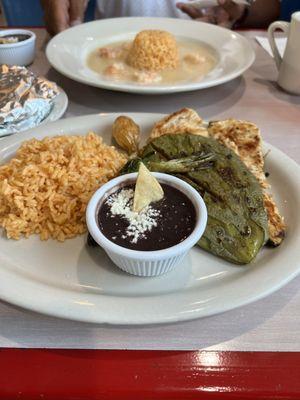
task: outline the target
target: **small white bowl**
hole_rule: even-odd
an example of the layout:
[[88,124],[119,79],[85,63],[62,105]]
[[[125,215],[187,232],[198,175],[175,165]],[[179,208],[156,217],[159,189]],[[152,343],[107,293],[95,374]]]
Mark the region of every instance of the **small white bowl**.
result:
[[0,31],[0,37],[8,35],[24,34],[29,36],[29,38],[17,43],[0,44],[0,64],[17,65],[22,66],[26,66],[32,63],[34,59],[35,53],[35,49],[36,35],[32,32],[28,30],[20,29],[9,29]]
[[86,214],[86,220],[89,231],[95,241],[102,247],[113,262],[121,269],[131,274],[146,277],[161,275],[169,271],[177,266],[187,253],[199,240],[204,232],[207,222],[207,210],[204,201],[197,191],[191,186],[182,180],[173,176],[161,173],[152,173],[161,183],[168,184],[184,193],[192,202],[196,211],[196,224],[194,230],[185,240],[174,246],[162,250],[152,251],[138,251],[126,248],[118,245],[109,240],[101,231],[97,221],[99,209],[107,197],[121,187],[129,185],[136,182],[137,173],[133,173],[120,176],[108,182],[95,192],[88,204]]

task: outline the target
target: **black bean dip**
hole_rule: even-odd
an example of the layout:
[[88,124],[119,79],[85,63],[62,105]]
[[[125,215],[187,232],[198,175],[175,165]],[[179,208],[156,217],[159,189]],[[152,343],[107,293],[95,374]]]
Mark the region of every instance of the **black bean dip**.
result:
[[101,205],[98,212],[98,225],[103,234],[111,241],[123,247],[130,249],[142,251],[151,251],[164,249],[175,245],[183,241],[191,234],[195,227],[196,221],[196,213],[195,208],[191,201],[184,193],[173,187],[166,184],[161,184],[164,192],[164,199],[151,204],[139,213],[133,213],[132,208],[134,192],[134,185],[130,185],[120,188],[109,196]]

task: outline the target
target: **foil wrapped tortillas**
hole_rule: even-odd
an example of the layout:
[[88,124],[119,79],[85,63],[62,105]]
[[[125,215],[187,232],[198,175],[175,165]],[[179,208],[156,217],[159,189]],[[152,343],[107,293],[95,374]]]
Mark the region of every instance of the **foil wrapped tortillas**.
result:
[[0,66],[0,136],[18,132],[31,128],[37,125],[50,114],[53,104],[53,100],[59,92],[56,84],[44,78],[37,77],[25,67],[15,66],[8,66],[4,64]]

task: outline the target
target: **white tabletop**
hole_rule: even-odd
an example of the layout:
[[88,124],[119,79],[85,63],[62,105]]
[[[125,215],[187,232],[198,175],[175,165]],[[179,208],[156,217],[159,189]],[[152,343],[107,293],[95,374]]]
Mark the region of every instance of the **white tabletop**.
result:
[[[205,349],[250,351],[254,350],[273,351],[300,351],[300,276],[283,288],[265,299],[239,309],[215,316],[189,322],[158,326],[136,327],[112,327],[61,320],[33,313],[4,303],[0,303],[0,347],[40,347],[63,348],[118,349]],[[260,127],[265,140],[279,148],[299,163],[300,159],[300,96],[291,96],[279,90],[275,83],[277,72],[273,59],[253,40],[257,32],[245,32],[244,35],[250,38],[256,51],[257,58],[253,66],[242,77],[219,87],[188,93],[159,96],[145,96],[106,91],[86,86],[72,81],[50,68],[44,54],[46,34],[43,29],[36,30],[38,41],[38,49],[36,59],[31,68],[35,72],[57,82],[67,92],[70,102],[65,117],[101,112],[161,112],[168,113],[185,106],[196,109],[203,118],[207,120],[232,117],[253,121]]]

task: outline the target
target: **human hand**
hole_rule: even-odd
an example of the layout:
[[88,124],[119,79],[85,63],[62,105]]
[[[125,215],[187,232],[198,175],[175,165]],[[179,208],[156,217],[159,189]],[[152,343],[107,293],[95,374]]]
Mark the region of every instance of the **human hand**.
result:
[[188,15],[193,19],[205,22],[211,23],[229,28],[232,28],[235,22],[239,20],[243,15],[245,11],[245,5],[238,4],[230,0],[218,0],[218,6],[205,8],[196,8],[195,6],[185,3],[180,2],[176,4],[177,8]]
[[82,22],[84,17],[84,13],[87,5],[88,0],[41,0],[41,3],[44,10],[44,18],[47,31],[52,35],[54,35],[70,27]]

